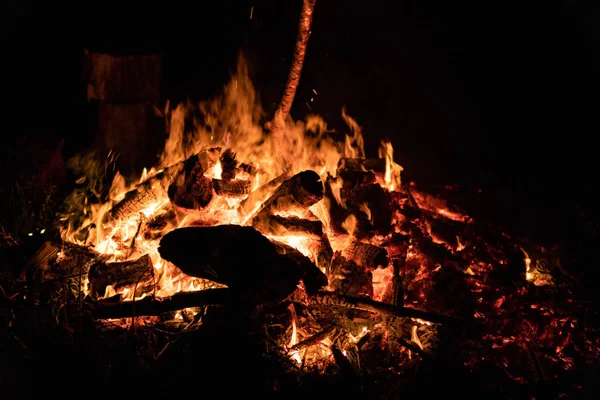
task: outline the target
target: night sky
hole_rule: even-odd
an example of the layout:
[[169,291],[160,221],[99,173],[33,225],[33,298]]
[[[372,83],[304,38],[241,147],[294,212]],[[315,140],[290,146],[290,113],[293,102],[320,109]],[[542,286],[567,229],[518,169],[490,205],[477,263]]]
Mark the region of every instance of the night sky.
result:
[[[492,219],[522,221],[521,228],[542,231],[558,225],[546,215],[568,213],[578,203],[593,221],[596,197],[596,147],[591,144],[598,131],[599,39],[598,8],[569,0],[558,10],[532,5],[491,4],[487,2],[369,1],[318,0],[304,69],[292,114],[297,120],[309,112],[318,113],[336,129],[345,130],[339,114],[343,106],[363,126],[368,154],[375,155],[379,139],[389,137],[396,151],[396,160],[405,167],[404,177],[426,186],[457,182],[484,191],[470,203],[492,210]],[[174,100],[211,98],[226,83],[240,49],[246,54],[257,89],[268,114],[273,112],[282,92],[293,50],[301,1],[246,0],[210,2],[186,0],[152,5],[145,1],[107,1],[73,5],[26,1],[3,2],[1,15],[3,50],[1,82],[6,103],[3,128],[9,137],[5,155],[24,162],[35,146],[52,148],[65,137],[65,158],[92,143],[88,130],[84,88],[81,79],[81,59],[84,47],[94,51],[126,54],[159,52],[164,55],[164,96]],[[318,90],[310,112],[305,105],[313,95],[312,89]]]

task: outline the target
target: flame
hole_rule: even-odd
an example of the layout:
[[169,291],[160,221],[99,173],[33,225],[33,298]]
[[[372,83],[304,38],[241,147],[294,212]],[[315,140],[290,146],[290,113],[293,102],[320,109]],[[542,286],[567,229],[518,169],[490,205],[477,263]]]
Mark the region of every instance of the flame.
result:
[[[102,182],[111,174],[114,162],[120,155],[111,151],[105,160],[99,162],[93,155],[76,157],[70,164],[80,176],[81,190],[71,195],[68,213],[63,216],[64,228],[61,233],[66,241],[92,247],[101,254],[108,255],[110,262],[132,260],[148,253],[153,264],[155,279],[154,296],[168,296],[180,291],[196,290],[220,286],[212,282],[200,280],[186,275],[173,265],[161,259],[157,249],[160,238],[170,230],[194,224],[249,224],[254,214],[278,186],[257,194],[266,183],[282,176],[287,177],[308,169],[316,171],[324,182],[327,177],[335,177],[339,160],[344,157],[365,157],[362,129],[357,122],[342,108],[342,118],[350,129],[342,143],[336,140],[321,117],[312,114],[302,121],[286,121],[284,135],[277,135],[278,140],[261,126],[265,114],[257,99],[245,62],[240,57],[237,70],[219,97],[196,105],[183,103],[173,107],[168,102],[163,110],[169,134],[156,166],[144,169],[137,179],[126,178],[117,171],[113,173],[110,188],[102,188]],[[226,148],[236,154],[236,160],[255,169],[252,174],[240,170],[233,179],[248,180],[253,190],[252,196],[239,198],[214,197],[204,209],[181,215],[171,204],[167,189],[183,169],[183,162],[193,156],[197,156],[204,169],[204,176],[213,179],[222,179],[224,174],[220,156]],[[382,156],[386,161],[385,187],[392,190],[399,185],[401,167],[393,161],[393,150],[390,143],[385,142]],[[311,259],[310,238],[297,234],[282,233],[268,238],[290,245]],[[328,198],[311,207],[312,213],[323,223],[325,232],[330,233]],[[331,246],[338,248],[354,235],[358,219],[352,214],[343,224],[349,235]],[[136,196],[143,200],[144,207],[131,213],[118,210],[127,199]],[[134,300],[134,289],[108,287],[105,296],[120,294],[127,300]],[[341,192],[343,181],[337,176],[331,184],[335,201],[345,207]],[[148,228],[156,220],[164,217],[172,211],[176,212],[176,221]],[[360,208],[370,219],[371,211],[364,203]]]
[[385,173],[384,178],[385,186],[388,190],[393,191],[401,185],[401,181],[400,176],[403,169],[400,165],[394,162],[393,157],[393,149],[392,144],[388,141],[382,141],[380,145],[379,152],[379,157],[385,159]]

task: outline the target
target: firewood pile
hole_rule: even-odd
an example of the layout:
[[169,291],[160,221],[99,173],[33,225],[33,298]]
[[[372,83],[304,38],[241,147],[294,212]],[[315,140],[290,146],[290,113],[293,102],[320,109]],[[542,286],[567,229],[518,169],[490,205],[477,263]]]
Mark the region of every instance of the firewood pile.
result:
[[[276,141],[259,127],[259,117],[246,102],[255,101],[246,77],[236,77],[217,107],[205,106],[202,122],[194,121],[192,134],[184,122],[190,119],[183,107],[169,111],[170,136],[158,167],[145,172],[139,181],[130,185],[116,172],[111,188],[102,195],[90,176],[82,176],[54,235],[49,231],[32,256],[15,263],[16,279],[2,291],[11,330],[27,319],[44,317],[45,326],[59,326],[69,338],[107,337],[116,332],[126,333],[136,349],[135,362],[149,368],[162,363],[165,372],[174,347],[187,336],[210,350],[212,364],[203,371],[208,374],[220,358],[230,357],[224,370],[245,363],[241,354],[250,342],[257,346],[257,352],[273,366],[266,386],[276,392],[289,382],[344,378],[344,387],[352,392],[388,397],[410,392],[410,381],[419,377],[421,383],[412,394],[426,393],[422,379],[435,364],[447,365],[448,356],[477,385],[513,398],[538,396],[541,387],[554,393],[581,393],[580,374],[597,363],[600,341],[588,303],[577,299],[577,281],[562,269],[557,257],[545,248],[520,242],[500,229],[479,223],[458,207],[399,179],[402,168],[394,162],[391,144],[383,141],[378,158],[365,157],[359,125],[344,113],[352,132],[342,141],[332,140],[319,120],[287,124]],[[247,339],[224,342],[234,330]],[[13,311],[17,302],[27,310],[23,315]],[[106,162],[99,170],[111,171]]]
[[[582,304],[572,301],[572,281],[547,250],[524,245],[489,226],[482,226],[444,200],[420,191],[413,185],[386,186],[386,159],[340,158],[335,177],[328,173],[324,179],[314,170],[287,171],[257,187],[253,183],[260,168],[238,161],[232,149],[208,148],[174,167],[147,177],[106,210],[97,224],[78,232],[80,240],[64,237],[45,242],[25,267],[21,279],[56,295],[50,296],[58,320],[75,320],[85,314],[100,329],[158,328],[180,333],[204,328],[223,308],[245,313],[263,328],[260,335],[284,372],[294,375],[311,374],[356,377],[388,375],[402,377],[425,360],[434,360],[447,332],[459,332],[462,340],[458,348],[465,366],[472,371],[484,368],[516,386],[532,384],[556,385],[566,392],[571,373],[593,361],[599,347],[580,315]],[[232,208],[218,210],[212,207],[232,200]],[[206,172],[220,164],[220,176]],[[133,227],[127,233],[122,226],[133,221]]]

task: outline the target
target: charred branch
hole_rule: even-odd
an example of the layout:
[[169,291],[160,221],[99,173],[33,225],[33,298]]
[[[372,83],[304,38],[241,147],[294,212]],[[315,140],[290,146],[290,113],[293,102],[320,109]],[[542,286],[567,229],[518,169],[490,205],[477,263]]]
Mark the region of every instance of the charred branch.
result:
[[147,293],[153,289],[154,277],[154,270],[152,262],[148,255],[144,255],[136,260],[131,261],[108,263],[96,263],[91,266],[88,276],[90,286],[91,296],[94,298],[102,297],[106,290],[107,286],[111,285],[116,290],[128,286],[135,286],[135,295],[138,296],[144,293]]
[[231,293],[229,289],[224,288],[206,290],[190,292],[181,292],[168,297],[161,298],[149,296],[137,301],[122,301],[120,296],[116,296],[94,302],[90,302],[86,304],[86,309],[91,312],[93,318],[98,319],[128,318],[142,316],[156,316],[168,312],[179,310],[190,307],[194,307],[216,305],[225,305],[230,303],[231,299]]
[[354,158],[341,158],[338,163],[337,169],[339,174],[341,170],[342,171],[370,171],[381,174],[385,173],[386,167],[386,163],[385,159],[378,158],[374,159]]
[[320,293],[307,299],[313,304],[334,306],[351,309],[358,309],[386,315],[408,318],[413,318],[440,324],[450,324],[460,322],[466,322],[456,318],[448,316],[405,307],[398,307],[393,305],[372,300],[368,298],[362,298],[340,295],[333,293]]

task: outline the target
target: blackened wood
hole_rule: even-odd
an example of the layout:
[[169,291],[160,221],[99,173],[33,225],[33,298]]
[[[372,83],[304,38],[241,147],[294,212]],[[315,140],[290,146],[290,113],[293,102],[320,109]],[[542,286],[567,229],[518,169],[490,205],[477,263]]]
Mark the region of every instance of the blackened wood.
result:
[[362,267],[369,268],[387,267],[389,263],[386,249],[381,247],[358,241],[359,240],[352,239],[348,245],[342,250],[342,255],[346,258],[353,261],[358,265]]
[[161,173],[156,176],[150,178],[138,185],[132,190],[126,193],[123,199],[112,207],[110,211],[104,216],[104,223],[119,223],[137,215],[145,208],[161,200],[167,195],[167,191],[163,186],[162,180],[163,176]]
[[[184,169],[184,175],[175,180],[169,187],[169,198],[174,205],[188,209],[200,209],[205,207],[209,204],[213,197],[214,193],[213,187],[211,179],[204,176],[204,170],[200,162],[192,159],[191,161],[186,161]],[[182,178],[184,183],[179,183]],[[190,164],[194,165],[190,169]]]
[[232,295],[230,290],[226,288],[218,288],[199,291],[187,292],[180,292],[168,297],[158,298],[160,297],[149,296],[137,301],[121,301],[121,296],[116,296],[112,298],[86,303],[85,308],[91,312],[94,319],[100,319],[127,318],[141,316],[155,316],[168,312],[175,311],[190,307],[197,307],[213,305],[226,305],[232,302]]
[[247,180],[228,180],[212,179],[212,185],[215,193],[220,196],[227,197],[237,198],[242,197],[250,193],[252,184],[252,182]]
[[236,174],[236,170],[238,165],[236,158],[236,154],[231,149],[227,149],[221,154],[220,158],[221,168],[222,168],[221,179],[226,180],[230,180],[234,178]]
[[274,241],[273,243],[276,247],[279,254],[284,255],[295,261],[300,267],[303,272],[302,278],[307,293],[314,294],[327,285],[328,283],[327,277],[311,260],[298,250],[284,243]]
[[314,240],[308,241],[308,246],[309,250],[313,256],[316,265],[323,271],[327,274],[330,273],[332,261],[334,253],[328,238],[327,235],[323,235],[321,238]]
[[330,327],[313,335],[299,342],[288,349],[288,353],[291,353],[303,350],[315,345],[331,336],[331,335],[335,333],[335,327]]
[[290,177],[288,172],[286,172],[268,182],[250,193],[248,197],[241,202],[237,210],[239,215],[244,218],[248,217],[258,210],[260,206],[284,181]]
[[265,235],[277,236],[296,235],[314,239],[320,239],[323,235],[323,228],[322,223],[318,220],[315,221],[296,217],[283,217],[276,215],[259,214],[261,215],[253,220],[253,226],[259,231]]
[[386,315],[409,318],[413,318],[440,324],[466,323],[468,322],[454,317],[428,312],[406,307],[399,307],[389,304],[380,302],[366,298],[361,298],[322,292],[316,295],[308,297],[308,301],[313,304],[334,306],[352,309],[358,309]]
[[342,256],[341,252],[336,252],[331,263],[331,270],[328,275],[329,279],[329,288],[337,293],[349,296],[364,296],[373,297],[373,289],[372,274],[367,268],[363,268],[359,266],[354,262]]
[[298,283],[306,274],[301,265],[289,257],[279,254],[274,244],[252,227],[235,225],[218,225],[220,226],[179,228],[168,233],[161,239],[159,251],[162,258],[173,263],[186,274],[224,284],[237,293],[247,295],[251,301],[264,302],[279,301],[288,296],[295,290]]
[[255,218],[261,218],[261,215],[270,215],[278,213],[301,213],[323,198],[323,186],[317,173],[308,169],[299,173],[288,179],[281,184],[273,194],[273,195],[264,202],[260,210]]
[[91,266],[88,276],[91,294],[93,298],[103,297],[107,286],[110,285],[117,290],[125,286],[136,286],[136,296],[137,296],[152,290],[154,281],[154,270],[152,262],[149,255],[145,255],[135,260],[122,262],[104,263],[105,262],[96,263]]

